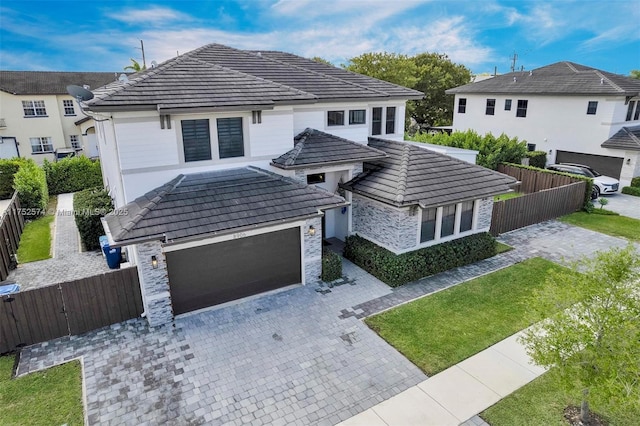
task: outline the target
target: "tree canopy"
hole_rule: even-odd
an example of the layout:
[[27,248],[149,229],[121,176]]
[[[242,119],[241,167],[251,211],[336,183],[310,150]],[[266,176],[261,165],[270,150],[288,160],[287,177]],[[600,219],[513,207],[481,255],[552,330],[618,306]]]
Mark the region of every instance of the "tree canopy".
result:
[[386,52],[382,53],[366,53],[350,59],[348,65],[342,65],[348,70],[414,89],[423,92],[426,96],[421,100],[409,101],[407,105],[407,117],[411,117],[422,127],[452,124],[454,95],[445,95],[445,90],[469,83],[471,79],[471,71],[463,65],[454,63],[445,54],[433,53],[422,53],[412,56]]
[[130,58],[132,64],[125,67],[124,68],[125,71],[131,70],[132,71],[137,72],[141,71],[146,70],[146,66],[142,65],[136,60],[134,58]]
[[640,70],[632,70],[630,73],[631,78],[640,79]]

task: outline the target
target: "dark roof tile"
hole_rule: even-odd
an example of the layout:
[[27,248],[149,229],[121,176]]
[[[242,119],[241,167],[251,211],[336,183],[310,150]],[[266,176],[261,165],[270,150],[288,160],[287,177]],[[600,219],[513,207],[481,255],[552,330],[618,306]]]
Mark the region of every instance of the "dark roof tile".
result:
[[88,85],[92,89],[96,89],[116,80],[119,74],[112,72],[60,72],[38,71],[0,71],[0,90],[9,93],[17,95],[62,95],[67,94],[66,86],[71,85]]
[[604,148],[640,151],[640,125],[635,126],[624,127],[600,145]]

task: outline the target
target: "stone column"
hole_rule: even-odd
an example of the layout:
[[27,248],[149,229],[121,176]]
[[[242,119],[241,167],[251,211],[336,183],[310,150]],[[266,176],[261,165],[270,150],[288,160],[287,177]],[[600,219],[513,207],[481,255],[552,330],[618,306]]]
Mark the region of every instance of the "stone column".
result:
[[[313,284],[319,281],[322,269],[322,223],[320,217],[310,219],[306,220],[302,230],[303,234],[303,250],[304,256],[303,260],[305,268],[305,285]],[[313,226],[315,230],[315,234],[311,236],[308,231],[311,226]]]
[[[150,326],[159,326],[165,324],[173,323],[173,315],[167,268],[164,254],[162,250],[162,244],[158,241],[136,244],[137,256],[137,264],[143,297],[144,307],[147,320]],[[152,256],[156,256],[157,262],[157,268],[153,268],[152,261]]]

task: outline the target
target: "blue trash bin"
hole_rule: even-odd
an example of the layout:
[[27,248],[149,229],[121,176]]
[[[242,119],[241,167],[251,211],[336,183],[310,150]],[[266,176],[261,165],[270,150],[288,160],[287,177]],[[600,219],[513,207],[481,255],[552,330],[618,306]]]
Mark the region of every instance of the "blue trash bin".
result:
[[11,284],[4,285],[0,285],[0,296],[10,295],[11,294],[16,293],[20,291],[20,287],[18,284],[14,283],[9,283]]
[[110,269],[120,269],[121,251],[121,247],[111,248],[109,244],[106,236],[100,236],[99,241],[101,248],[106,259],[108,265]]

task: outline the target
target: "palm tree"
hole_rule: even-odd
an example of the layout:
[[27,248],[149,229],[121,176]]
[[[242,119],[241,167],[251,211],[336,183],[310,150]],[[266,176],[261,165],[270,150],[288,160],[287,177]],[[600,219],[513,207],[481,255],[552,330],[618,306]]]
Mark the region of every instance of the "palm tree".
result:
[[140,63],[134,59],[130,58],[132,65],[129,65],[125,67],[124,68],[125,71],[130,70],[136,72],[146,70],[146,66],[144,65],[140,65]]

